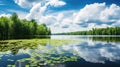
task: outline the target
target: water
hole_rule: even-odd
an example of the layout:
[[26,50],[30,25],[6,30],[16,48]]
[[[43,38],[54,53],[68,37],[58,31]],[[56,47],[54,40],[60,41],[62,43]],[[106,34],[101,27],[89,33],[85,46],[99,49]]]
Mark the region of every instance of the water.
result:
[[70,35],[55,35],[51,36],[51,39],[47,39],[50,41],[47,41],[45,40],[44,44],[34,43],[36,44],[31,43],[33,44],[30,43],[26,45],[24,44],[23,46],[21,43],[17,44],[11,44],[13,45],[5,44],[0,44],[0,67],[10,67],[14,66],[19,67],[38,67],[36,66],[45,67],[120,67],[120,36],[105,36],[107,35],[101,36],[91,36],[93,35],[88,36]]

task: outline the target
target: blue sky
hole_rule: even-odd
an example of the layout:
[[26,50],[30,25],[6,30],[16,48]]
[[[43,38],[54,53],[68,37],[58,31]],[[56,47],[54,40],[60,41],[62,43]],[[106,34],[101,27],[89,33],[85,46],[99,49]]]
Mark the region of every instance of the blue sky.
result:
[[[120,22],[120,16],[119,18],[120,12],[120,0],[0,0],[0,16],[8,16],[8,17],[14,12],[18,13],[19,17],[22,19],[26,19],[30,20],[31,19],[35,19],[39,24],[44,23],[49,27],[51,28],[53,33],[66,32],[75,31],[84,30],[88,30],[93,28],[110,27],[119,26]],[[59,32],[58,30],[59,28]]]
[[13,1],[15,0],[0,0],[0,5],[1,3],[0,8],[0,14],[1,12],[4,13],[12,13],[8,10],[12,10],[23,11],[28,12],[30,10],[23,8],[22,8]]
[[[120,0],[62,0],[67,3],[65,6],[59,7],[51,7],[50,10],[57,11],[71,10],[78,10],[84,7],[85,6],[87,5],[85,4],[99,3],[103,3],[104,2],[108,5],[112,5],[110,4],[114,3],[120,6]],[[24,8],[15,3],[15,1],[13,0],[0,0],[0,12],[7,13],[9,13],[9,9],[12,10],[22,11],[25,12],[29,12],[30,8]],[[33,0],[27,0],[30,1],[35,1]]]
[[[101,3],[105,2],[107,5],[112,5],[110,4],[114,3],[118,5],[120,5],[120,0],[62,0],[65,1],[67,4],[66,5],[58,8],[54,8],[60,10],[78,10],[84,7],[85,5],[86,7],[86,4]],[[53,9],[53,10],[54,10],[54,9]]]

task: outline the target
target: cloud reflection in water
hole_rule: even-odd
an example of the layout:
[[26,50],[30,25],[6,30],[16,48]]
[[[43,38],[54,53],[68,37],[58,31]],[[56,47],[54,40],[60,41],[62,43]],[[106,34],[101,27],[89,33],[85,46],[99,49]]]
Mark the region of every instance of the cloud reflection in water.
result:
[[78,55],[86,61],[88,62],[97,63],[105,63],[105,61],[117,62],[115,61],[120,60],[120,51],[119,53],[120,49],[119,46],[120,44],[118,43],[116,43],[116,46],[114,43],[100,42],[96,42],[88,41],[90,42],[85,41],[87,42],[83,42],[79,44],[73,46],[74,51],[76,51]]

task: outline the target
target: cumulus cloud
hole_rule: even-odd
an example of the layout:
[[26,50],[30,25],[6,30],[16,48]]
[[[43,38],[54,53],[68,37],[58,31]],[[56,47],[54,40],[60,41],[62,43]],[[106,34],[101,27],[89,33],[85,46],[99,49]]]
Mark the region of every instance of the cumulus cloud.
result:
[[15,2],[15,3],[24,8],[28,8],[29,7],[30,8],[36,4],[37,3],[43,1],[41,0],[14,0]]
[[98,16],[99,18],[99,14],[104,8],[105,10],[105,3],[99,3],[101,4],[97,3],[95,3],[93,4],[87,5],[77,13],[75,19],[74,18],[75,23],[80,24],[90,22],[98,21],[99,20]]
[[[38,3],[31,8],[30,13],[25,17],[28,19],[35,19],[42,22],[41,20],[49,18],[47,19],[50,19],[50,17],[46,16],[44,16],[45,11],[47,10],[48,6],[52,6],[57,7],[67,4],[62,1],[56,0],[49,0],[49,1],[44,4],[45,5],[42,4],[43,2]],[[44,21],[43,20],[43,22],[44,22]],[[48,21],[47,20],[47,22],[48,22]],[[51,22],[52,22],[52,21],[51,20]]]
[[52,16],[44,16],[46,17],[42,17],[39,21],[39,22],[44,23],[48,26],[49,26],[57,22],[56,18]]
[[71,24],[72,26],[72,21],[70,19],[66,18],[67,19],[63,19],[63,21],[61,23],[61,27],[64,28],[68,28]]
[[112,26],[119,26],[120,25],[120,21],[119,19],[116,23],[112,24]]
[[25,17],[28,19],[35,19],[40,18],[42,13],[43,13],[46,8],[47,7],[42,7],[41,9],[41,4],[39,3],[37,4],[33,7],[31,8],[30,13]]
[[[49,7],[47,6],[57,7],[66,5],[67,3],[63,2],[65,1],[57,0],[33,0],[35,1],[31,0],[15,0],[16,3],[22,7],[29,7],[31,8],[29,14],[27,14],[26,19],[34,19],[38,22],[40,23],[44,23],[51,28],[53,33],[57,32],[66,32],[75,31],[86,30],[86,29],[88,30],[94,28],[102,28],[100,27],[104,28],[107,27],[118,26],[120,23],[120,6],[115,5],[117,4],[106,5],[106,3],[97,3],[89,4],[79,10],[73,10],[75,11],[71,10],[63,11],[52,13],[46,14],[46,11],[50,11],[48,9]],[[59,31],[58,30],[59,28]]]
[[74,18],[75,23],[81,25],[85,25],[85,23],[89,24],[90,23],[95,23],[100,25],[101,24],[109,24],[107,25],[112,24],[118,21],[120,19],[119,15],[120,17],[120,7],[114,4],[113,4],[109,6],[108,6],[104,3],[95,3],[93,4],[87,5],[77,13],[75,19]]
[[[61,14],[58,14],[58,18],[59,16],[61,21],[59,22],[59,26],[57,24],[57,27],[59,27],[63,28],[65,31],[65,28],[67,28],[67,32],[71,30],[74,31],[82,30],[86,30],[85,28],[89,29],[87,30],[94,28],[103,28],[115,26],[119,24],[119,18],[120,20],[119,14],[120,16],[119,10],[120,12],[120,7],[114,4],[112,4],[109,6],[106,5],[106,3],[96,3],[88,5],[87,5],[83,8],[78,11],[73,11],[70,17],[64,14],[65,12],[64,13],[60,15]],[[69,10],[67,13],[71,14],[70,13]]]
[[61,6],[67,4],[65,2],[58,0],[14,0],[15,2],[15,3],[24,8],[29,8],[34,7],[35,4],[40,3],[43,5],[46,4],[56,7]]
[[[59,19],[60,21],[59,20],[59,25],[58,25],[53,28],[60,29],[60,31],[62,27],[64,30],[61,31],[63,32],[68,32],[73,31],[84,30],[88,29],[87,30],[94,28],[102,28],[111,27],[118,26],[120,23],[120,16],[119,18],[120,14],[120,7],[115,4],[112,4],[108,6],[108,5],[105,4],[107,3],[95,3],[93,4],[87,5],[83,8],[78,11],[74,11],[71,13],[71,15],[69,11],[67,12],[68,14],[69,12],[70,16],[67,16],[65,11],[63,14],[58,14]],[[58,28],[59,26],[60,28]]]
[[104,22],[115,22],[119,19],[120,19],[119,15],[120,17],[120,7],[114,4],[110,5],[112,6],[106,8],[105,10],[101,12],[100,17],[100,19]]
[[58,0],[50,0],[50,2],[48,2],[49,4],[55,7],[61,6],[67,4],[65,2]]

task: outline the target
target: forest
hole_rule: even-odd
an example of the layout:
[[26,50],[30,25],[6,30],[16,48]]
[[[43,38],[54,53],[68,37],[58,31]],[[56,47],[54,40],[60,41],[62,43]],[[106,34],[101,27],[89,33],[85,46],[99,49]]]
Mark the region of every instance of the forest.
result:
[[51,33],[50,27],[49,29],[45,24],[39,24],[34,20],[33,19],[31,20],[21,19],[17,17],[19,16],[15,13],[13,13],[12,16],[8,17],[10,18],[6,17],[2,17],[4,16],[0,17],[0,39],[14,39],[27,38],[31,38],[38,37],[40,35],[50,35]]
[[92,30],[84,31],[79,31],[73,32],[63,33],[57,34],[60,35],[120,35],[120,27],[108,27],[106,28],[93,28]]

